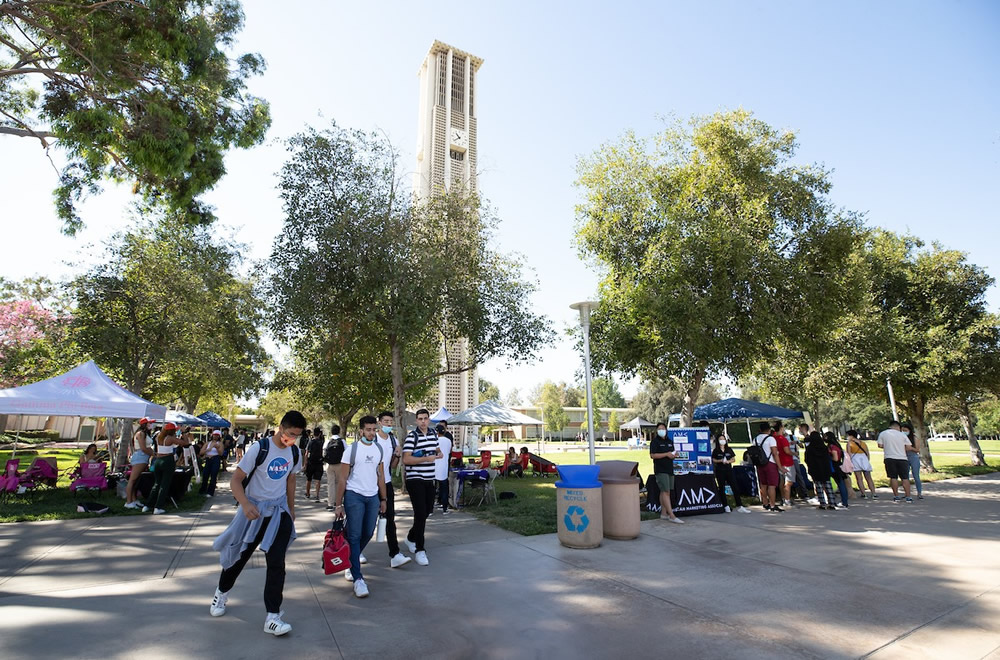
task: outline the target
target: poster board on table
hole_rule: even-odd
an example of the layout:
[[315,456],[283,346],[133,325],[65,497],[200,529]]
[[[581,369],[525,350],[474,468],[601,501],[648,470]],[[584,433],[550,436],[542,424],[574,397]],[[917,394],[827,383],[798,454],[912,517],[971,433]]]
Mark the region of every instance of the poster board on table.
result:
[[675,448],[674,475],[691,474],[705,474],[710,475],[714,473],[711,456],[712,450],[711,444],[710,431],[708,427],[700,427],[696,428],[671,428],[667,429],[668,436]]

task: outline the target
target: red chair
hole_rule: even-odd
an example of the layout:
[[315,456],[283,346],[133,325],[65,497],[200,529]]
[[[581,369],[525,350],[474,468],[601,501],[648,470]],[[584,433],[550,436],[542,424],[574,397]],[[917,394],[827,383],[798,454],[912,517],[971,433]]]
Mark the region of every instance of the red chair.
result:
[[492,455],[492,452],[488,450],[483,450],[480,452],[481,458],[480,469],[490,469],[491,466],[490,463]]
[[505,477],[508,476],[508,472],[510,465],[510,457],[509,453],[504,452],[504,458],[503,463],[497,467],[501,476]]
[[464,467],[464,455],[462,451],[458,450],[459,451],[452,451],[450,454],[450,463],[452,468],[460,469],[460,468]]

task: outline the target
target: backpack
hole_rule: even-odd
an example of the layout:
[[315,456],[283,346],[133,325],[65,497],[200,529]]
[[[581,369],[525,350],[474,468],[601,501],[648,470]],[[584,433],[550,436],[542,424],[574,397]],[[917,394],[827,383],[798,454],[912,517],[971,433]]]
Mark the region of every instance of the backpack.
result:
[[747,450],[746,452],[746,456],[750,463],[756,467],[763,467],[767,465],[769,461],[768,457],[761,445],[755,439]]
[[[249,474],[243,480],[242,485],[245,490],[258,467],[266,461],[272,441],[264,443],[259,443],[260,449],[256,458],[255,463]],[[293,467],[299,463],[299,449],[295,444],[291,447],[293,458]]]
[[[350,471],[352,471],[356,461],[356,457],[358,445],[360,442],[360,440],[352,444],[350,457],[349,460]],[[373,444],[378,448],[380,457],[380,463],[384,462],[384,452],[380,445],[377,441],[373,441]]]
[[323,461],[328,464],[332,465],[339,464],[342,460],[344,449],[344,445],[342,439],[338,438],[331,438],[323,454]]

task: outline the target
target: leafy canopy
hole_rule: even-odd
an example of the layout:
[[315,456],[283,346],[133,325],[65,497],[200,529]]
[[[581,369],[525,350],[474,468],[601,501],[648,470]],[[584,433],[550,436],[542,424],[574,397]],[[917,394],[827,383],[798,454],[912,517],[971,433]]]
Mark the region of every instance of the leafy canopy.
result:
[[20,0],[0,3],[0,134],[37,138],[47,151],[52,140],[65,159],[55,193],[56,208],[66,234],[74,234],[83,225],[75,206],[87,193],[97,193],[103,180],[132,182],[135,191],[198,224],[212,221],[212,209],[198,199],[225,174],[223,155],[231,147],[247,148],[261,142],[270,123],[269,104],[247,93],[247,79],[264,71],[264,60],[257,54],[230,56],[227,52],[233,45],[245,18],[237,0],[82,0],[78,1]]

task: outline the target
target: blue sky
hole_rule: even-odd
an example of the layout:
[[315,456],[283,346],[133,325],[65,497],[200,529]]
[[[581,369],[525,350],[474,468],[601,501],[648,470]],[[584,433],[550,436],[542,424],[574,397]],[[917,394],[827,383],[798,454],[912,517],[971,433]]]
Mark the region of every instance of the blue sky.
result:
[[[577,256],[573,236],[579,191],[573,187],[577,159],[631,128],[646,136],[662,128],[664,116],[684,117],[743,106],[774,126],[798,131],[800,162],[819,162],[832,169],[834,203],[867,214],[868,222],[968,252],[971,260],[999,276],[997,195],[1000,185],[1000,2],[808,2],[426,3],[268,2],[248,0],[240,49],[260,52],[269,63],[267,74],[251,82],[252,90],[271,101],[274,121],[267,145],[227,157],[228,176],[207,198],[217,206],[221,225],[237,228],[253,258],[265,258],[282,219],[274,182],[285,152],[278,142],[309,123],[319,126],[332,119],[347,127],[384,130],[403,152],[403,164],[412,167],[417,127],[417,70],[434,38],[485,58],[477,83],[481,190],[503,218],[497,247],[523,253],[541,284],[535,303],[563,329],[577,318],[567,305],[594,295],[596,276]],[[114,189],[84,206],[87,229],[76,239],[61,238],[50,202],[56,176],[38,148],[27,140],[5,137],[0,138],[0,214],[5,252],[0,274],[15,278],[38,274],[65,276],[81,268],[81,249],[126,223],[127,191]],[[530,367],[508,370],[498,364],[486,364],[480,373],[502,387],[527,389],[546,378],[571,380],[580,360],[565,339]],[[1000,300],[994,287],[989,300],[995,310]]]

